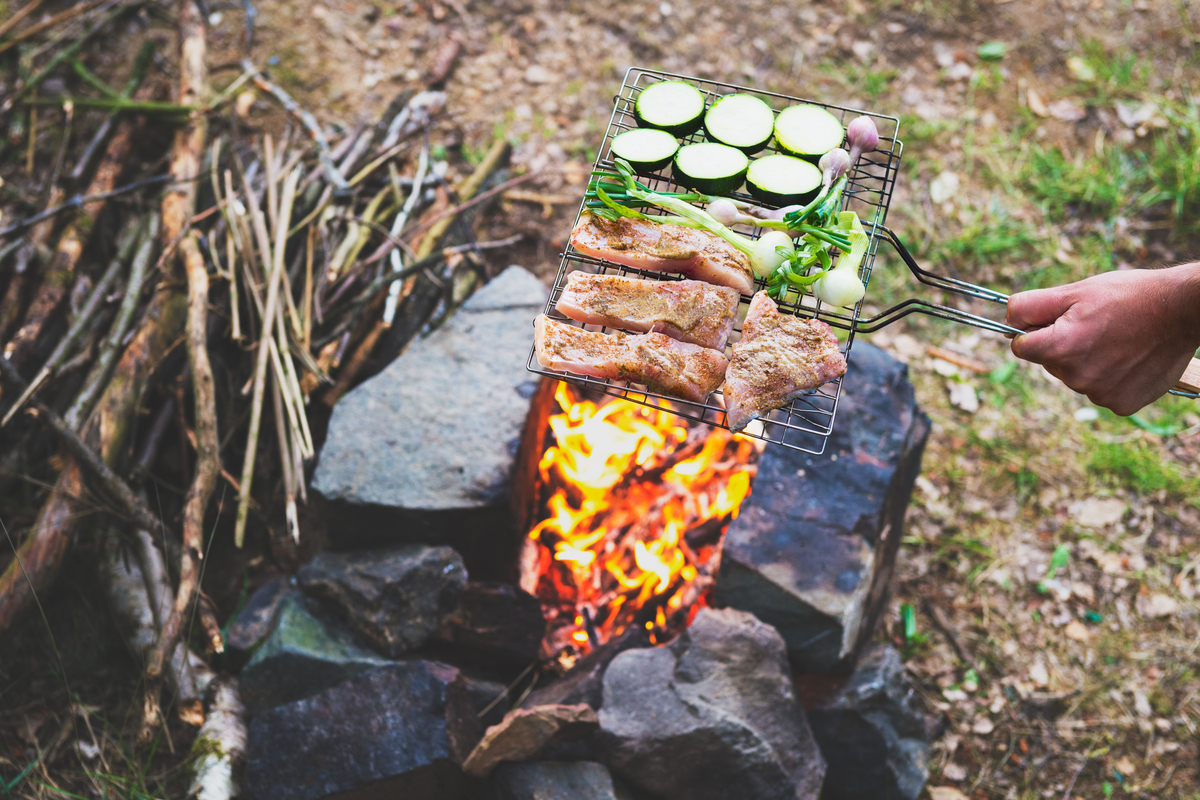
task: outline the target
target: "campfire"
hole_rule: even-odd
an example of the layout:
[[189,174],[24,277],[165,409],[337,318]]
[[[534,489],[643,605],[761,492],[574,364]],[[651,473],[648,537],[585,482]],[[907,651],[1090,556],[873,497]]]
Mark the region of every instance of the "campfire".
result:
[[535,574],[524,581],[542,601],[549,621],[544,648],[566,668],[579,656],[636,626],[645,627],[652,643],[664,642],[685,627],[707,600],[719,564],[722,534],[749,493],[762,445],[749,438],[687,421],[667,411],[617,399],[602,405],[577,397],[566,383],[558,383],[555,398],[561,411],[548,419],[554,439],[539,462],[543,517],[527,534],[536,545]]

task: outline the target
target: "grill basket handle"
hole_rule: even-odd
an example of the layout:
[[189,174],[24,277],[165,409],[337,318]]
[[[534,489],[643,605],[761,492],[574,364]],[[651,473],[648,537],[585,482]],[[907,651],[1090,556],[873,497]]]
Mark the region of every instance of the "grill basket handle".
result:
[[[919,313],[1009,335],[1016,335],[1026,332],[1001,322],[942,305],[914,298],[900,303],[873,317],[854,321],[855,333],[872,333],[912,313]],[[893,231],[884,225],[875,225],[875,231],[885,240],[890,243],[912,273],[921,283],[956,294],[1006,305],[1009,295],[957,279],[940,276],[923,269]],[[1187,397],[1200,399],[1200,358],[1193,358],[1183,376],[1170,393]]]

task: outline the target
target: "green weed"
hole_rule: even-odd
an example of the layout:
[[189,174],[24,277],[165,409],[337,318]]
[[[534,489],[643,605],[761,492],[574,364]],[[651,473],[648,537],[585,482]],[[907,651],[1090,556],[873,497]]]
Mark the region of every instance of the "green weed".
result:
[[1113,53],[1108,52],[1102,43],[1095,39],[1083,44],[1081,59],[1095,77],[1084,82],[1085,90],[1090,92],[1090,101],[1096,105],[1109,105],[1114,99],[1132,97],[1149,88],[1149,74],[1143,62],[1136,53],[1126,50]]
[[1049,246],[1048,240],[1030,223],[1017,217],[996,201],[989,208],[967,211],[967,218],[956,235],[929,244],[922,253],[939,271],[946,272],[947,268],[962,271],[966,269],[993,265],[999,262],[1007,263],[1037,260],[1044,256]]
[[1078,155],[1070,160],[1057,148],[1032,147],[1022,177],[1022,184],[1031,196],[1040,201],[1048,217],[1055,222],[1085,211],[1108,221],[1119,216],[1127,217],[1147,211],[1157,211],[1169,218],[1180,231],[1194,230],[1200,222],[1200,121],[1195,103],[1183,106],[1162,101],[1158,106],[1171,127],[1151,132],[1147,144],[1131,148],[1108,146],[1102,155]]
[[1194,496],[1200,488],[1200,480],[1185,474],[1174,463],[1164,460],[1160,450],[1144,442],[1134,442],[1118,443],[1094,441],[1091,445],[1091,453],[1087,465],[1089,470],[1103,481],[1128,488],[1142,495],[1148,495],[1163,491],[1173,495],[1189,494]]

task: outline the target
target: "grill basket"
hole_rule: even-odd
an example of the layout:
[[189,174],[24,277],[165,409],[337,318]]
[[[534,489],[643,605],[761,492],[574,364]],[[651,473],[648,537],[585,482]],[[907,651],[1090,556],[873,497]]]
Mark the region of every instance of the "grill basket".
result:
[[[680,80],[699,88],[708,105],[725,94],[743,93],[761,97],[776,113],[793,104],[811,104],[825,109],[847,124],[854,116],[871,116],[880,134],[875,151],[863,154],[848,173],[842,208],[857,213],[869,238],[869,247],[860,267],[860,277],[869,292],[869,280],[880,243],[889,242],[919,282],[946,292],[1004,305],[1008,295],[956,279],[939,276],[924,270],[885,223],[903,152],[898,118],[746,87],[633,66],[626,73],[593,169],[612,171],[614,166],[609,146],[616,135],[637,127],[633,110],[639,93],[649,85],[664,80]],[[912,313],[920,313],[1005,334],[1023,332],[994,320],[917,298],[908,299],[872,317],[861,317],[865,298],[852,310],[827,307],[810,293],[792,288],[777,302],[781,312],[823,321],[839,332],[839,347],[852,370],[851,350],[857,333],[871,333]],[[750,424],[742,434],[818,456],[823,453],[835,422],[842,382],[841,378],[825,384]],[[653,407],[662,407],[690,420],[727,429],[725,411],[719,391],[700,402],[693,402],[651,391],[642,386],[542,367],[531,349],[527,370],[580,387]],[[575,322],[554,309],[571,272],[628,276],[660,281],[679,280],[680,276],[641,270],[583,255],[568,245],[561,259],[544,313],[552,319],[591,331],[608,332],[609,328]],[[663,172],[637,177],[650,191],[688,191]],[[680,140],[683,145],[705,140],[702,129]],[[765,231],[738,226],[736,230],[755,239]],[[727,354],[740,335],[740,321],[730,338]],[[738,192],[731,196],[760,206],[750,195]],[[661,209],[647,206],[642,213],[666,215]],[[762,155],[778,152],[773,139]],[[581,201],[575,223],[586,208],[587,197]],[[766,281],[756,278],[756,290],[766,289]],[[1172,393],[1195,397],[1200,395],[1176,389]],[[751,297],[742,296],[743,310]]]

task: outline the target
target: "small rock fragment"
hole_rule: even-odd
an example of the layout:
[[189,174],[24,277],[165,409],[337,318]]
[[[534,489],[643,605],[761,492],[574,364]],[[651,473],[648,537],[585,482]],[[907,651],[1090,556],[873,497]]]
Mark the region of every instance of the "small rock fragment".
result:
[[516,709],[508,713],[502,722],[489,728],[464,762],[463,770],[477,777],[486,777],[500,762],[519,762],[534,759],[547,744],[582,737],[598,729],[599,721],[595,711],[585,704],[539,706],[527,709]]
[[1090,638],[1090,632],[1086,626],[1078,620],[1072,620],[1064,629],[1064,634],[1070,639],[1081,642],[1087,642]]
[[931,787],[929,790],[930,800],[970,800],[961,791],[953,787]]
[[1178,608],[1178,602],[1166,594],[1154,594],[1147,596],[1139,595],[1135,602],[1135,608],[1142,617],[1150,619],[1170,617],[1174,615]]
[[1118,498],[1110,498],[1092,497],[1079,504],[1074,511],[1077,522],[1082,526],[1094,528],[1102,528],[1120,523],[1124,515],[1127,507],[1126,502]]
[[953,762],[946,764],[942,771],[943,776],[948,780],[959,782],[965,780],[967,776],[967,771],[965,767]]

